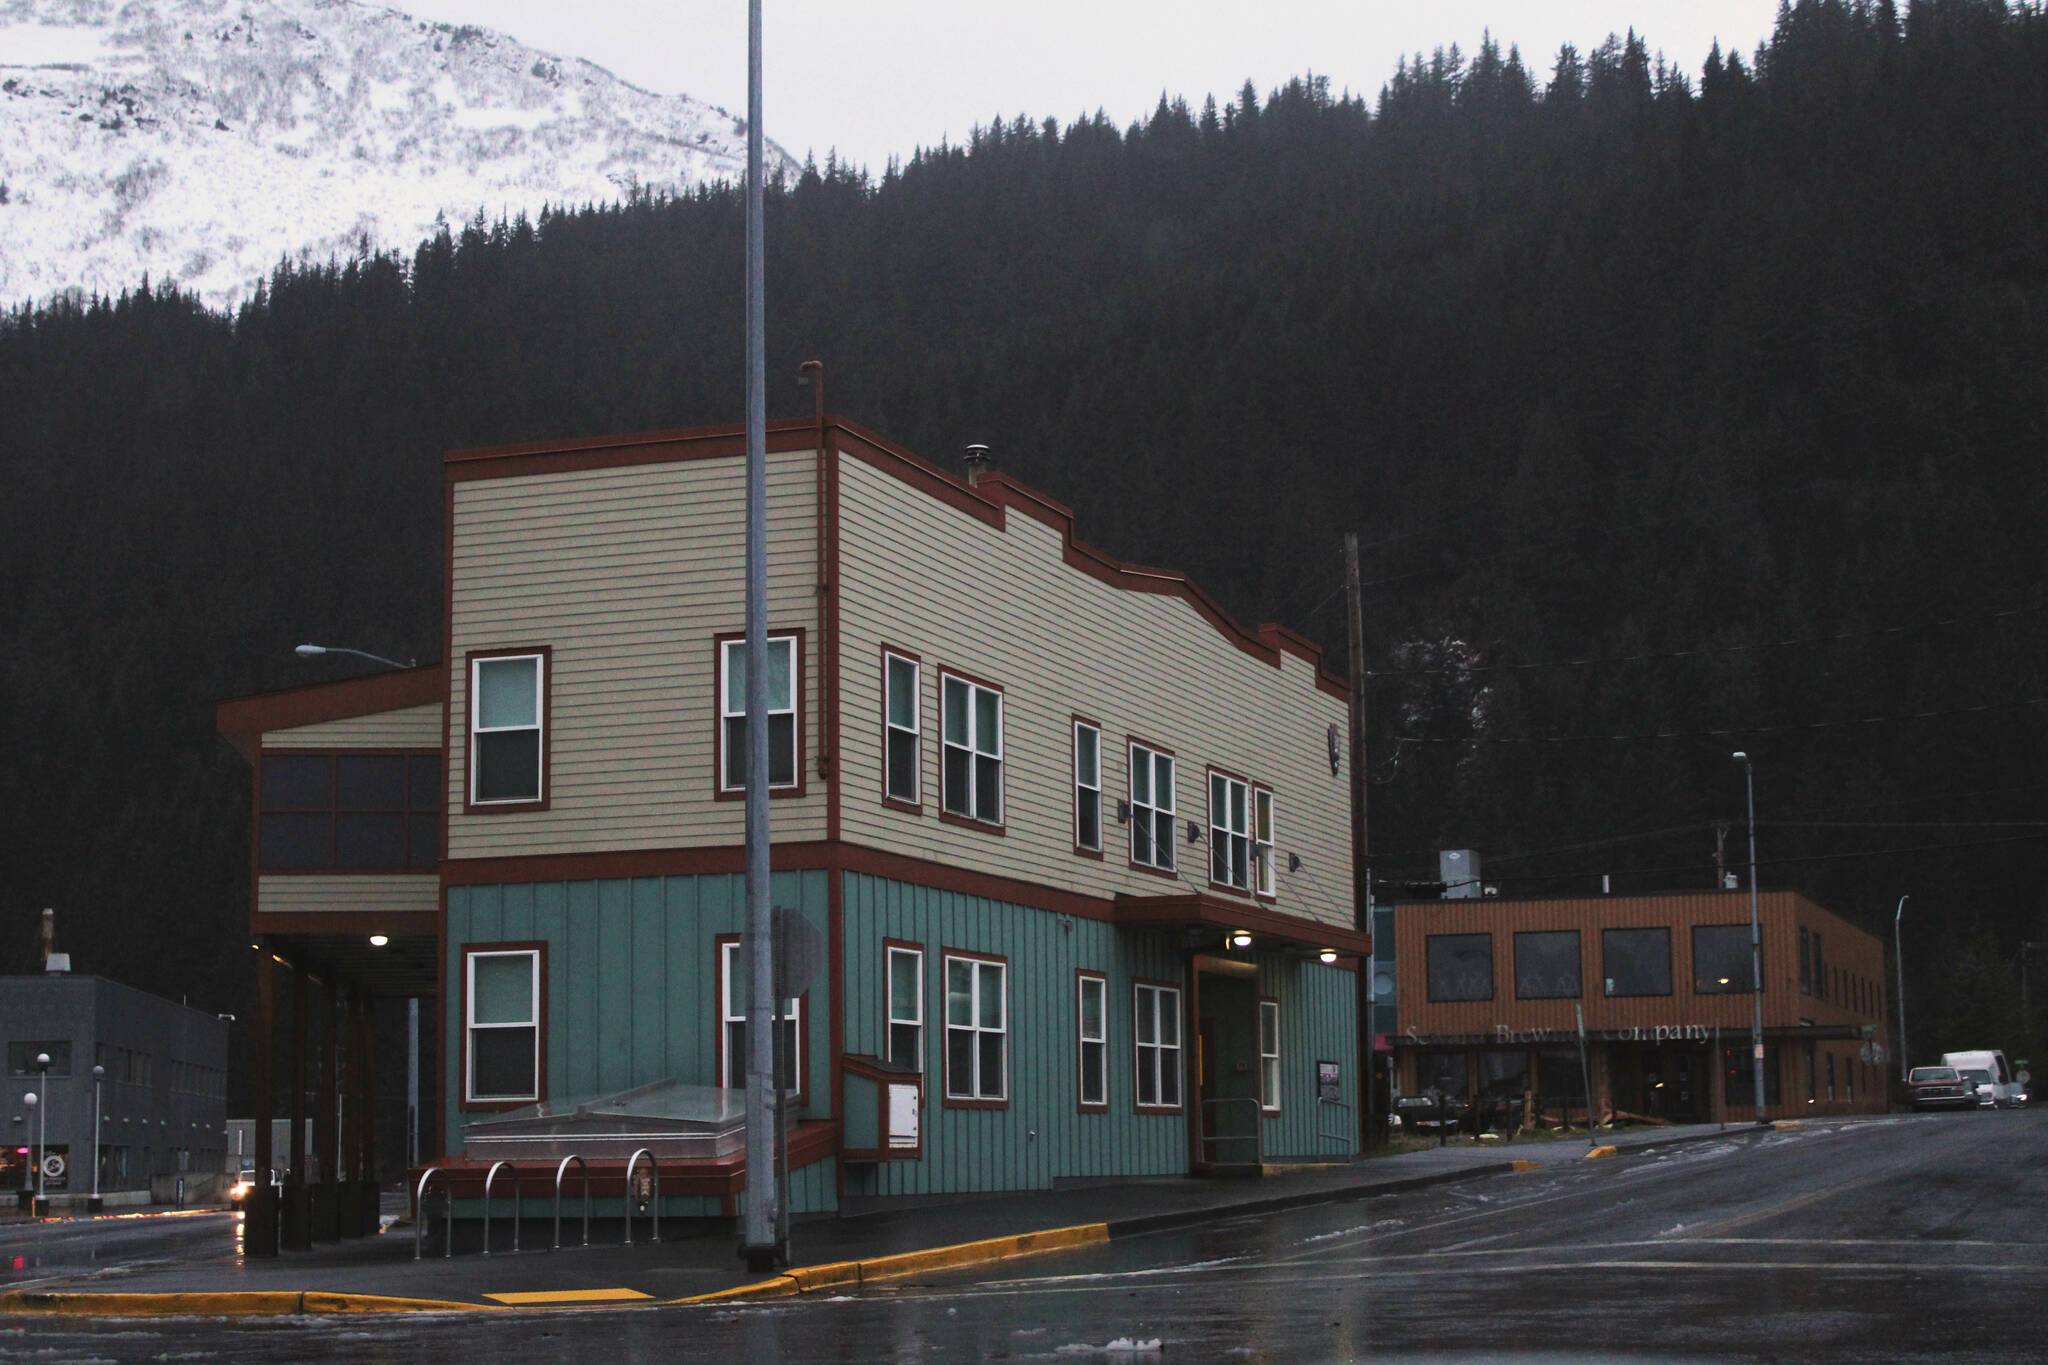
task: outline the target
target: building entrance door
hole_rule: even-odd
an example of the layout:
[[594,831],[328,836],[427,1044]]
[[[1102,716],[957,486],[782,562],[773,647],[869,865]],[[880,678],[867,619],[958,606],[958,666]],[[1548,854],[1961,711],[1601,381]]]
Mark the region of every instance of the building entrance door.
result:
[[1198,1013],[1195,1021],[1197,1082],[1190,1116],[1197,1164],[1208,1169],[1256,1168],[1262,1161],[1259,1106],[1256,971],[1247,964],[1221,960],[1199,967]]

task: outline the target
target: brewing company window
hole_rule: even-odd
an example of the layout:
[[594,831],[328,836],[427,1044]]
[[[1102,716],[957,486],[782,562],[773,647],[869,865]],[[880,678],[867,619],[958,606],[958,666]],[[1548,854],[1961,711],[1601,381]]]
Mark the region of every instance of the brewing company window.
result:
[[1694,926],[1691,930],[1695,992],[1701,994],[1745,994],[1753,992],[1750,927],[1744,924]]
[[1517,932],[1514,936],[1516,998],[1523,999],[1579,998],[1582,993],[1580,933],[1576,930]]
[[1430,935],[1426,938],[1427,999],[1433,1002],[1479,1001],[1493,999],[1492,935],[1482,934]]
[[1672,992],[1669,927],[1606,929],[1602,931],[1604,993],[1609,996],[1669,996]]

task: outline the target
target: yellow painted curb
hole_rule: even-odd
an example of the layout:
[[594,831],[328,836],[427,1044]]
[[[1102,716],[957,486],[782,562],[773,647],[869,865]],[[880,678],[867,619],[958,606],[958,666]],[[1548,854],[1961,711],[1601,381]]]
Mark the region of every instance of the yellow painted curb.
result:
[[1784,1121],[1773,1121],[1770,1126],[1774,1129],[1779,1130],[1787,1130],[1796,1129],[1802,1126],[1802,1121]]
[[781,1298],[821,1289],[857,1286],[868,1282],[943,1269],[986,1263],[1108,1241],[1108,1224],[1096,1223],[1040,1231],[866,1259],[795,1268],[775,1278],[720,1291],[668,1301],[677,1304],[699,1304]]
[[380,1312],[477,1311],[488,1306],[457,1302],[312,1291],[267,1291],[116,1293],[26,1291],[0,1295],[0,1314],[112,1317],[172,1317],[195,1316],[240,1317],[347,1314]]
[[1540,1169],[1540,1163],[1532,1161],[1517,1159],[1511,1163],[1512,1171],[1519,1173]]
[[1618,1156],[1618,1150],[1616,1146],[1609,1145],[1592,1148],[1586,1155],[1586,1159],[1605,1158],[1612,1158]]

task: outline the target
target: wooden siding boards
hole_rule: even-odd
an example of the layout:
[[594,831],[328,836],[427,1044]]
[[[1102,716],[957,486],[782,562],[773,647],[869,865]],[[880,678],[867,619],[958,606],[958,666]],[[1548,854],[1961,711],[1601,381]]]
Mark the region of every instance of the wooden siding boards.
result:
[[[1345,703],[1318,689],[1312,664],[1283,650],[1278,667],[1247,652],[1179,596],[1112,586],[1063,562],[1063,532],[1012,508],[1002,530],[936,499],[910,493],[899,480],[859,459],[840,458],[841,831],[849,841],[1092,896],[1180,894],[1209,887],[1207,772],[1210,765],[1275,790],[1279,897],[1268,905],[1282,913],[1347,926],[1353,922],[1347,778],[1329,771],[1327,728],[1346,724]],[[1005,835],[940,822],[940,674],[950,668],[997,685],[1005,692]],[[1167,880],[1128,866],[1130,827],[1115,820],[1118,802],[1128,798],[1128,738],[1135,736],[1175,754],[1177,817],[1202,827],[1202,843],[1177,842],[1181,875]],[[922,659],[922,815],[882,806],[881,658],[885,644],[910,651]],[[1076,712],[1101,725],[1104,857],[1093,860],[1073,853],[1072,718]],[[1288,853],[1301,855],[1303,871],[1288,871]]]
[[263,732],[262,747],[269,750],[414,749],[438,752],[441,748],[443,707],[438,703],[424,705]]
[[[744,802],[714,799],[717,710],[715,634],[744,629],[744,497],[736,459],[701,460],[452,482],[447,855],[449,859],[730,845],[743,841]],[[474,650],[550,646],[547,811],[463,813],[467,758],[467,655]],[[769,624],[772,632],[804,630],[802,765],[816,774],[818,698],[814,451],[769,456]],[[825,835],[825,788],[813,777],[804,796],[776,799],[773,820],[778,840],[818,839]]]
[[258,877],[256,902],[261,915],[289,915],[294,913],[385,912],[438,913],[439,878],[435,873],[413,874],[318,873],[314,874],[263,874]]

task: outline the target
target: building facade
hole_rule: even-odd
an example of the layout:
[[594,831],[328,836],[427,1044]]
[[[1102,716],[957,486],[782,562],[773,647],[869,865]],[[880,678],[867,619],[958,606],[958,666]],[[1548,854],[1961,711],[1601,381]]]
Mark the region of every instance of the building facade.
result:
[[[1309,644],[1279,627],[1241,628],[1183,575],[1117,563],[1075,539],[1071,512],[999,473],[966,481],[841,420],[770,425],[768,468],[769,767],[775,902],[820,944],[816,971],[785,1010],[795,1210],[820,1213],[872,1200],[1029,1188],[1355,1151],[1360,1021],[1355,981],[1370,940],[1353,917],[1348,776],[1341,770],[1347,691]],[[721,429],[458,452],[448,457],[446,664],[228,706],[221,723],[258,765],[255,928],[370,972],[380,954],[432,954],[432,971],[387,984],[440,1000],[438,1149],[462,1192],[468,1131],[540,1102],[619,1094],[659,1083],[736,1088],[744,1067],[743,433]],[[731,1215],[745,1172],[724,1157],[662,1168],[662,1206],[673,1214]],[[341,768],[383,759],[382,850],[348,862]],[[298,813],[309,814],[304,866],[264,866]],[[303,776],[308,795],[272,796]]]
[[[1451,899],[1403,904],[1395,912],[1399,973],[1398,1077],[1405,1095],[1436,1089],[1471,1100],[1504,1101],[1528,1114],[1584,1122],[1588,1081],[1595,1119],[1695,1122],[1755,1120],[1752,1024],[1750,896],[1742,891],[1535,900]],[[1886,961],[1880,940],[1794,892],[1773,891],[1758,896],[1766,1119],[1885,1111],[1888,1106]],[[1583,1075],[1578,1043],[1582,1016],[1590,1077]]]
[[[5,1042],[9,1125],[0,1173],[0,1190],[31,1191],[40,1167],[42,1188],[55,1207],[84,1206],[96,1186],[106,1204],[148,1203],[154,1186],[168,1200],[184,1177],[188,1199],[211,1197],[222,1169],[228,1022],[219,1017],[100,977],[56,971],[0,978],[0,1042]],[[29,1093],[38,1094],[37,1106],[24,1103]],[[99,1141],[93,1142],[97,1110]]]

